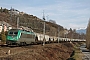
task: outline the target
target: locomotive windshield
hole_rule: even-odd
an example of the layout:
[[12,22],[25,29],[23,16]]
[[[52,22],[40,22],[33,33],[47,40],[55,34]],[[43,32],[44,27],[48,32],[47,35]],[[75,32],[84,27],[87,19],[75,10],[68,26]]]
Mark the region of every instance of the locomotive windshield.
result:
[[19,33],[17,32],[10,31],[8,34],[9,35],[17,35]]
[[16,36],[18,34],[18,30],[16,29],[11,29],[10,31],[9,29],[8,35],[12,35]]

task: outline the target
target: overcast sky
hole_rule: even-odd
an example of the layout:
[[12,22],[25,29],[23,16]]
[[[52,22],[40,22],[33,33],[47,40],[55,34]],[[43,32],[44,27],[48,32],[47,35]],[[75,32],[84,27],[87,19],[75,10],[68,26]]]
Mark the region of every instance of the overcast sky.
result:
[[38,18],[42,19],[43,11],[44,9],[44,13],[47,21],[51,19],[51,20],[55,20],[57,24],[58,24],[64,27],[65,28],[69,29],[70,28],[75,29],[86,28],[88,23],[88,21],[90,17],[90,0],[0,0],[0,7],[1,7],[5,8],[10,9],[11,7],[16,9],[20,11],[22,11],[26,13],[31,14],[38,17]]

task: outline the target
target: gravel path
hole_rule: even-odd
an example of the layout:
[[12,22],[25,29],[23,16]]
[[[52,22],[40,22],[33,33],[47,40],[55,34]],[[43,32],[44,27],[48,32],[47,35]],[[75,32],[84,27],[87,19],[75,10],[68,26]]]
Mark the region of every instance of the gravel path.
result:
[[86,47],[86,45],[82,45],[80,48],[82,52],[84,55],[82,58],[82,60],[90,60],[90,52]]

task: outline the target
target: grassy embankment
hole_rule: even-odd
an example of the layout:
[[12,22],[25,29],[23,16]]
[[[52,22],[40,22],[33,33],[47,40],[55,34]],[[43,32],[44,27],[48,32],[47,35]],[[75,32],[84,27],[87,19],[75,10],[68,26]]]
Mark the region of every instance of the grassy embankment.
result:
[[79,48],[81,44],[84,44],[81,42],[79,43],[72,43],[74,47],[74,50],[71,56],[68,60],[82,60],[83,55],[84,56],[80,50],[80,48]]

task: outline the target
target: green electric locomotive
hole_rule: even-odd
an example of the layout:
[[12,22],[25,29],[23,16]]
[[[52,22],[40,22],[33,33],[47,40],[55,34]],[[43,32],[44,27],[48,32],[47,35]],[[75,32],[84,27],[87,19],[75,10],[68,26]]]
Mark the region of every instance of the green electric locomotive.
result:
[[7,38],[6,37],[7,41],[6,43],[9,45],[16,44],[23,45],[30,44],[35,42],[35,33],[31,31],[27,31],[18,29],[12,29],[8,31]]

